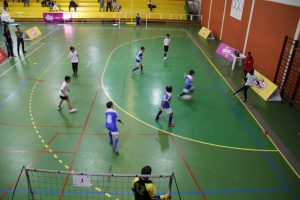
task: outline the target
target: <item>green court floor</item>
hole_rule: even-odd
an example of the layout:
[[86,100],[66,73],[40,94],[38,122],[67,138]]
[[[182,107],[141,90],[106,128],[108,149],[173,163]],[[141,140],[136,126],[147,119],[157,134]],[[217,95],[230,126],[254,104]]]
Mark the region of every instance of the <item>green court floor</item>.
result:
[[[269,199],[276,200],[288,199],[296,200],[300,198],[300,180],[268,136],[262,133],[264,128],[257,121],[238,97],[232,96],[232,89],[194,40],[184,26],[158,25],[143,30],[134,30],[129,26],[119,29],[109,24],[104,25],[92,24],[54,25],[36,24],[44,34],[35,40],[26,43],[28,53],[25,58],[22,54],[14,60],[9,60],[0,64],[0,170],[0,199],[10,199],[15,181],[23,165],[31,168],[94,173],[114,173],[137,174],[144,165],[151,165],[154,174],[166,174],[175,173],[182,199],[237,200]],[[59,99],[58,91],[65,75],[72,75],[71,66],[67,57],[68,49],[72,44],[80,55],[79,76],[71,80],[70,98],[78,113],[69,114],[66,104],[62,111],[56,111]],[[119,125],[120,138],[119,145],[120,156],[114,154],[108,142],[105,126],[105,103],[111,99],[125,125]],[[159,107],[164,90],[168,84],[174,87],[171,106],[174,112],[174,128],[167,128],[167,113],[163,114],[159,123],[154,120]],[[184,73],[191,69],[195,70],[195,91],[191,101],[183,101],[175,98],[181,92],[184,81]],[[146,48],[143,59],[145,74],[136,73],[132,75],[131,70],[135,65],[135,56],[141,46]],[[163,61],[162,42],[166,32],[171,35],[171,45],[167,61]],[[27,186],[23,178],[16,191],[16,199],[27,199]],[[179,199],[173,183],[173,199]],[[32,24],[24,24],[25,29]]]

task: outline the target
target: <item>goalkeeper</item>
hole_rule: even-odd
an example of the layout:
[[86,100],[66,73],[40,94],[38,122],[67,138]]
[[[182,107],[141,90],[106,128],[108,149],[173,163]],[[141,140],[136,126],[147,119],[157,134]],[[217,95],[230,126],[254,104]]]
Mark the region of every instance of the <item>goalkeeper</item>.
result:
[[[148,177],[137,177],[133,179],[132,186],[132,190],[135,196],[135,200],[160,200],[169,199],[171,198],[170,194],[157,195],[155,186],[154,185],[151,180],[150,181]],[[144,166],[141,171],[141,175],[151,175],[151,172],[152,170],[150,166]]]

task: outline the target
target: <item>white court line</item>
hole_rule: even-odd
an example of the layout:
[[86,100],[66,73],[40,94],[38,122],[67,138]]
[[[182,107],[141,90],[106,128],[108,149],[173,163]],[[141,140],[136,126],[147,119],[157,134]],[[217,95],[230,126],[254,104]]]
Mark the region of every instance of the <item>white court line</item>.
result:
[[87,69],[91,63],[90,59],[86,67]]
[[0,75],[0,78],[3,76],[12,69],[20,62],[26,58],[27,58],[40,48],[47,43],[42,43],[42,44],[37,47],[37,48],[32,51],[25,57],[24,57],[16,63],[11,67],[4,72]]
[[[41,38],[29,45],[27,48],[28,49],[39,42],[40,41],[49,35],[55,32],[57,29],[54,29],[54,30],[45,35]],[[6,60],[6,61],[1,64],[0,63],[0,67],[4,65],[5,64],[11,60],[9,59]],[[22,60],[23,59],[19,60],[18,60],[16,64]],[[24,56],[27,57],[27,56],[28,55]]]

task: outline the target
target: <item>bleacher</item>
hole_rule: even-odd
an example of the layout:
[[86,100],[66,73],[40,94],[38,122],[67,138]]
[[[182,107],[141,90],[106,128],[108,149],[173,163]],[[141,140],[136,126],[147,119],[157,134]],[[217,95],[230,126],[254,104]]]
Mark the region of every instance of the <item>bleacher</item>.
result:
[[[72,19],[90,20],[94,19],[99,20],[107,20],[120,18],[122,19],[133,19],[136,13],[140,13],[142,19],[155,20],[186,20],[185,11],[185,0],[152,0],[153,5],[157,6],[151,13],[147,5],[148,0],[118,0],[118,2],[122,7],[121,12],[99,12],[99,5],[98,0],[75,0],[75,1],[79,7],[77,7],[77,12],[74,11],[74,8],[71,8]],[[34,20],[32,21],[42,20],[44,12],[50,12],[50,7],[42,7],[41,0],[38,2],[32,0],[29,7],[24,7],[24,4],[20,2],[13,2],[9,1],[9,6],[7,10],[10,13],[11,17],[17,20]],[[69,4],[70,0],[56,0],[64,12],[69,12]],[[4,4],[1,2],[1,6]],[[105,6],[106,9],[106,3]]]

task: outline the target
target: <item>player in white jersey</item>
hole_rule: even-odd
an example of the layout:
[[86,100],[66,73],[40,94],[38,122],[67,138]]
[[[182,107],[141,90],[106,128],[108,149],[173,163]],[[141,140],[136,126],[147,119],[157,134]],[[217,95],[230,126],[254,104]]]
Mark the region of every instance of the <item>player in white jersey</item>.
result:
[[[118,120],[118,115],[116,111],[116,110],[113,109],[113,102],[110,101],[106,103],[106,105],[107,109],[105,113],[106,117],[106,121],[105,126],[108,130],[109,132],[109,136],[110,144],[113,145],[113,149],[116,154],[118,154],[117,146],[119,139],[119,135],[118,128],[116,122],[122,123],[122,122],[119,118]],[[114,141],[113,139],[114,137]]]
[[145,50],[145,48],[143,47],[141,47],[139,52],[138,53],[136,57],[136,66],[133,70],[132,68],[132,72],[134,75],[134,72],[140,68],[141,70],[141,74],[142,74],[144,73],[143,68],[142,60],[143,54]]
[[247,102],[247,90],[255,84],[256,83],[260,88],[259,83],[259,82],[257,78],[254,74],[254,70],[253,69],[247,73],[246,78],[244,78],[245,83],[244,83],[243,87],[242,87],[238,90],[233,93],[233,95],[235,95],[241,91],[243,90],[244,92],[244,100],[242,101]]
[[169,49],[171,39],[170,38],[170,34],[166,34],[166,36],[163,42],[164,54],[164,60],[168,59],[167,58],[167,54]]
[[65,76],[65,80],[62,84],[59,91],[60,99],[61,99],[59,103],[59,109],[57,110],[61,110],[62,109],[62,105],[63,101],[67,101],[67,104],[69,108],[69,112],[72,113],[77,111],[77,109],[72,108],[72,105],[70,100],[68,96],[69,88],[69,86],[71,79],[69,76]]

